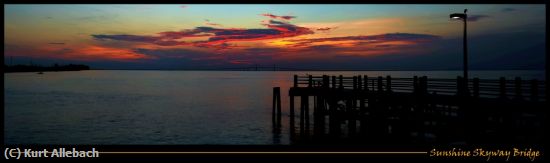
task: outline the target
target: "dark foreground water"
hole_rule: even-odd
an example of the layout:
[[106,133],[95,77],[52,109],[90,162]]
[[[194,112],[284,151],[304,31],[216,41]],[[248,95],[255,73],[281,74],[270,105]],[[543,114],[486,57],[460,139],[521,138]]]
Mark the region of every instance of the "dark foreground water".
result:
[[[4,140],[7,144],[165,144],[289,144],[287,123],[283,123],[282,133],[278,135],[272,134],[271,114],[272,88],[278,86],[282,88],[283,121],[288,122],[288,89],[292,84],[293,74],[334,75],[358,75],[404,77],[420,76],[425,75],[431,78],[455,78],[463,72],[459,71],[377,71],[315,72],[281,71],[277,72],[263,71],[134,71],[95,70],[91,71],[65,72],[46,72],[41,75],[34,73],[12,73],[4,74]],[[471,76],[496,79],[502,76],[511,79],[517,76],[527,79],[537,79],[544,80],[544,71],[471,71]]]

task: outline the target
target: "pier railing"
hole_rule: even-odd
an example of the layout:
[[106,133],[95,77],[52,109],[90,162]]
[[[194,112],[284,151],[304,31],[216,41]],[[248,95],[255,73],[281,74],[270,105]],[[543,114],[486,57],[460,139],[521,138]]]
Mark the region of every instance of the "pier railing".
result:
[[529,80],[523,80],[518,77],[511,80],[503,77],[496,79],[484,79],[474,78],[468,80],[467,89],[465,89],[465,81],[461,76],[454,79],[447,79],[427,78],[426,76],[409,78],[394,78],[390,76],[382,77],[369,77],[366,75],[362,75],[350,77],[338,76],[316,76],[310,75],[302,76],[294,75],[294,87],[311,87],[339,89],[345,89],[365,91],[381,91],[404,92],[411,93],[416,92],[441,95],[462,95],[485,98],[500,98],[517,99],[535,101],[546,101],[546,85],[545,81],[540,81],[535,79]]
[[[482,79],[476,78],[465,80],[461,77],[454,79],[433,79],[425,76],[412,78],[372,77],[365,75],[347,77],[341,76],[332,76],[294,75],[294,84],[289,90],[289,117],[290,139],[294,142],[340,142],[385,143],[408,143],[423,142],[456,143],[464,142],[475,143],[502,143],[512,141],[518,143],[538,142],[542,140],[541,129],[546,115],[543,111],[547,108],[547,101],[546,82],[537,80],[523,80],[519,77],[509,80],[505,78],[493,79]],[[274,129],[280,130],[280,116],[281,112],[280,103],[280,88],[276,87],[274,93],[273,117]],[[299,116],[295,112],[295,97],[299,100]],[[295,128],[295,120],[299,118],[299,127]],[[310,118],[314,119],[312,124]]]

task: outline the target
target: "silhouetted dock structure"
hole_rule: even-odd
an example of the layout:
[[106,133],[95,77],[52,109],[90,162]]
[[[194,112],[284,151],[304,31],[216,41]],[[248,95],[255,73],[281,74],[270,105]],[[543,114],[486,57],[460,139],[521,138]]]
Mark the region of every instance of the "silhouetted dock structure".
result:
[[[547,103],[546,86],[545,81],[516,79],[510,80],[503,78],[495,80],[473,78],[469,80],[466,88],[465,80],[460,77],[453,79],[430,79],[425,76],[411,78],[369,77],[365,75],[349,77],[337,76],[302,76],[294,75],[294,85],[289,90],[290,137],[293,143],[356,143],[379,144],[436,143],[448,144],[481,143],[540,143],[544,134],[544,120],[546,116],[544,109]],[[280,123],[280,118],[275,118],[275,114],[280,115],[280,107],[275,111],[275,96],[274,98],[273,121]],[[295,99],[300,104],[295,107]]]

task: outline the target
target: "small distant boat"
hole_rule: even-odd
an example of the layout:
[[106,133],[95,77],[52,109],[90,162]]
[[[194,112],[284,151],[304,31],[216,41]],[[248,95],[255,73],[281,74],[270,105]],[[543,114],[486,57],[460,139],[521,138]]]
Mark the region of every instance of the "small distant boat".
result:
[[36,74],[43,74],[43,72],[39,72]]

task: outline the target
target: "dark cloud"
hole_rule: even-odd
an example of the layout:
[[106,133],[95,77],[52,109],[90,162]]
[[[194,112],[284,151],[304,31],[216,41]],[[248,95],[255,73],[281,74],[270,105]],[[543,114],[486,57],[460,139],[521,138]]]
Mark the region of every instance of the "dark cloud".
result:
[[65,45],[65,43],[63,42],[51,42],[47,44],[58,45]]
[[[271,20],[264,24],[262,24],[268,28],[258,29],[248,29],[226,28],[204,27],[197,27],[194,29],[190,29],[179,31],[167,31],[158,33],[157,36],[124,35],[114,35],[96,34],[91,36],[94,38],[100,40],[112,40],[136,42],[149,43],[163,46],[192,45],[200,47],[218,46],[227,42],[236,41],[244,41],[261,40],[292,37],[302,35],[311,34],[315,33],[308,28],[298,26],[285,22]],[[184,42],[175,39],[187,38],[188,37],[208,37],[207,41]]]
[[205,25],[214,26],[223,27],[221,24],[209,22],[211,21],[209,19],[205,19]]
[[208,43],[221,43],[231,41],[237,41],[260,40],[291,37],[302,35],[313,34],[314,32],[307,28],[303,27],[296,26],[292,24],[287,23],[278,21],[272,21],[267,24],[263,24],[269,28],[265,29],[208,29],[211,30],[215,30],[214,34],[215,36],[209,38]]
[[331,50],[340,49],[340,48],[334,45],[316,45],[315,46],[311,46],[307,47],[310,48],[307,50],[314,50],[322,52],[321,51]]
[[320,31],[330,31],[335,29],[338,27],[324,27],[322,28],[318,28],[315,30]]
[[275,51],[279,51],[283,49],[279,48],[267,47],[263,47],[261,48],[250,48],[244,49],[248,52],[254,53],[258,53],[262,54],[269,53]]
[[296,16],[281,16],[275,15],[268,13],[264,13],[266,14],[260,14],[263,16],[270,17],[268,18],[274,19],[289,20],[296,18]]
[[486,19],[491,17],[487,15],[468,15],[467,21],[468,20],[470,22],[474,22],[478,21],[482,19]]
[[207,22],[204,24],[212,26],[216,26],[223,27],[221,24],[213,23]]
[[96,35],[92,35],[93,38],[100,40],[107,40],[107,39],[124,41],[141,42],[154,42],[160,39],[159,37],[148,36],[130,35],[109,35],[100,34]]
[[171,31],[161,32],[157,34],[160,35],[160,38],[167,39],[178,39],[186,37],[201,37],[210,36],[210,34],[200,34],[201,31],[199,30],[186,30],[184,31],[175,32],[177,31]]
[[251,61],[247,60],[231,60],[228,62],[232,64],[243,65],[248,65],[253,64]]
[[268,24],[278,25],[282,25],[289,24],[284,22],[273,20],[269,20],[269,23]]
[[154,49],[136,48],[138,49],[133,49],[134,52],[150,56],[157,58],[184,58],[191,59],[195,58],[209,56],[207,55],[209,54],[196,51],[184,49]]
[[500,11],[503,12],[512,12],[518,10],[514,8],[504,8]]
[[323,38],[307,39],[303,39],[287,40],[285,41],[295,42],[297,46],[303,46],[308,45],[312,43],[318,42],[335,41],[360,41],[368,43],[377,43],[393,41],[406,41],[419,42],[432,41],[437,40],[442,38],[440,36],[424,34],[401,33],[390,33],[388,34],[375,35],[367,36],[356,36],[334,37]]
[[100,34],[98,35],[92,35],[93,38],[100,40],[113,40],[124,41],[135,42],[150,43],[162,46],[169,46],[182,45],[187,44],[184,42],[171,40],[176,36],[171,36],[171,35],[167,37],[162,35],[157,37],[158,36],[149,36],[129,35],[106,35]]

